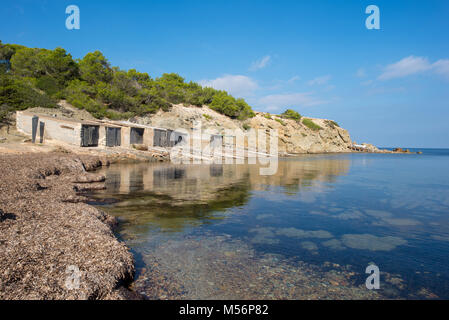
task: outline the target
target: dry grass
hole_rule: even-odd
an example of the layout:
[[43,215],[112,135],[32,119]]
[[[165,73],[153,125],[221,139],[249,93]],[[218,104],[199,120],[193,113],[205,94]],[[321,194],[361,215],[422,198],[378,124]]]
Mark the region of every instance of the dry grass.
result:
[[[85,172],[102,165],[98,159],[91,157],[80,157],[59,153],[50,154],[0,155],[0,165],[2,169],[2,177],[0,186],[0,299],[98,299],[125,298],[128,291],[123,288],[132,281],[134,272],[133,257],[125,245],[116,239],[111,229],[116,220],[98,209],[81,202],[85,198],[74,191],[74,181],[86,186],[92,181],[96,187],[104,178]],[[76,266],[81,272],[80,285],[79,289],[70,290],[65,286],[69,275],[65,272],[69,266]]]

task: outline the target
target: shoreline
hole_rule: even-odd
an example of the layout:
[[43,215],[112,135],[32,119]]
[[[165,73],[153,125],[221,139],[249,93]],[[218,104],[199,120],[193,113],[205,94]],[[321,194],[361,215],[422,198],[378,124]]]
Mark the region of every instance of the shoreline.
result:
[[[105,177],[93,172],[103,166],[107,166],[112,162],[120,162],[124,159],[103,157],[81,154],[50,151],[41,153],[31,152],[16,154],[8,154],[0,153],[0,163],[3,169],[3,178],[0,182],[0,267],[0,299],[143,299],[143,296],[129,288],[134,281],[135,267],[134,258],[127,246],[116,237],[114,230],[118,223],[116,219],[92,205],[85,203],[88,199],[83,193],[104,188]],[[80,289],[67,291],[66,284],[69,275],[68,268],[73,266],[80,270]],[[144,162],[144,160],[128,159],[133,161]],[[293,155],[297,158],[303,154]]]

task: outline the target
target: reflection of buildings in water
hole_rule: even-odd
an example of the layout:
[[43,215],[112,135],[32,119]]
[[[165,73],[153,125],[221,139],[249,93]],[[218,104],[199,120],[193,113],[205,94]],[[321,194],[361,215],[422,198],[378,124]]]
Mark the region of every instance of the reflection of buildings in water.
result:
[[279,186],[284,187],[288,192],[299,191],[301,187],[312,187],[323,182],[334,182],[337,176],[346,174],[349,170],[350,164],[350,160],[346,159],[335,159],[325,158],[319,159],[313,157],[309,158],[279,160],[277,173],[269,176],[258,175],[258,168],[250,167],[250,178],[251,185],[254,190],[265,190],[267,186]]
[[219,177],[223,176],[223,165],[212,164],[209,168],[211,178],[212,177]]
[[113,193],[125,194],[137,191],[148,191],[160,194],[166,194],[177,199],[196,200],[209,200],[220,195],[217,191],[233,184],[242,182],[247,183],[249,189],[258,190],[264,190],[269,186],[280,186],[285,188],[286,192],[299,192],[301,187],[312,187],[323,182],[334,182],[337,176],[347,174],[351,160],[343,158],[305,158],[280,160],[276,174],[268,176],[259,175],[259,165],[237,164],[229,165],[211,164],[213,165],[199,164],[176,165],[168,164],[150,164],[146,163],[136,164],[124,164],[113,166],[106,170],[108,190]]
[[[197,225],[223,219],[229,214],[225,209],[245,205],[250,198],[250,190],[264,190],[268,186],[282,186],[287,194],[298,193],[301,187],[308,186],[313,186],[312,192],[321,190],[322,186],[317,186],[316,182],[332,181],[335,177],[347,173],[351,161],[339,159],[297,159],[293,160],[280,160],[277,174],[270,176],[260,176],[258,165],[192,165],[154,164],[143,163],[139,164],[120,164],[112,166],[105,171],[107,188],[102,196],[117,198],[120,202],[107,211],[121,217],[127,222],[122,227],[121,233],[126,237],[134,237],[138,234],[144,234],[151,228],[155,227],[167,231],[181,231],[187,226]],[[279,194],[266,193],[267,198],[274,197],[273,202],[278,200]]]

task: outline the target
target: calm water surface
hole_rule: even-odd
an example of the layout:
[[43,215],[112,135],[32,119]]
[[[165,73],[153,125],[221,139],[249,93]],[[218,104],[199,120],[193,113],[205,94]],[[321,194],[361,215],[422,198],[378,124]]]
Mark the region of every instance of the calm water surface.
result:
[[[136,258],[137,272],[135,289],[153,299],[200,298],[271,298],[275,299],[324,298],[449,298],[449,150],[423,149],[423,155],[373,154],[313,155],[280,160],[277,173],[271,176],[260,176],[258,165],[218,165],[126,164],[114,165],[101,171],[107,177],[105,190],[94,195],[102,209],[118,217],[121,222],[118,235],[132,250]],[[381,270],[381,289],[373,293],[365,288],[365,267],[374,262]]]

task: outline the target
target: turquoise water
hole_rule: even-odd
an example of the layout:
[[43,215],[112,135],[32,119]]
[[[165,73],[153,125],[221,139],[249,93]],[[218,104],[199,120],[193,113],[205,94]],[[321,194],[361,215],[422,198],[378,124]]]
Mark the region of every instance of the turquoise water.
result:
[[[310,155],[280,160],[277,174],[270,176],[260,176],[257,165],[204,165],[140,164],[114,165],[101,171],[107,176],[107,190],[95,194],[103,209],[118,217],[121,222],[118,234],[134,252],[137,266],[136,289],[153,299],[176,298],[336,298],[393,298],[449,298],[449,149],[420,149],[424,154],[360,154]],[[381,271],[381,288],[374,297],[365,287],[365,267],[374,262]],[[283,270],[275,276],[260,270]],[[155,289],[155,283],[162,283],[161,288]]]

